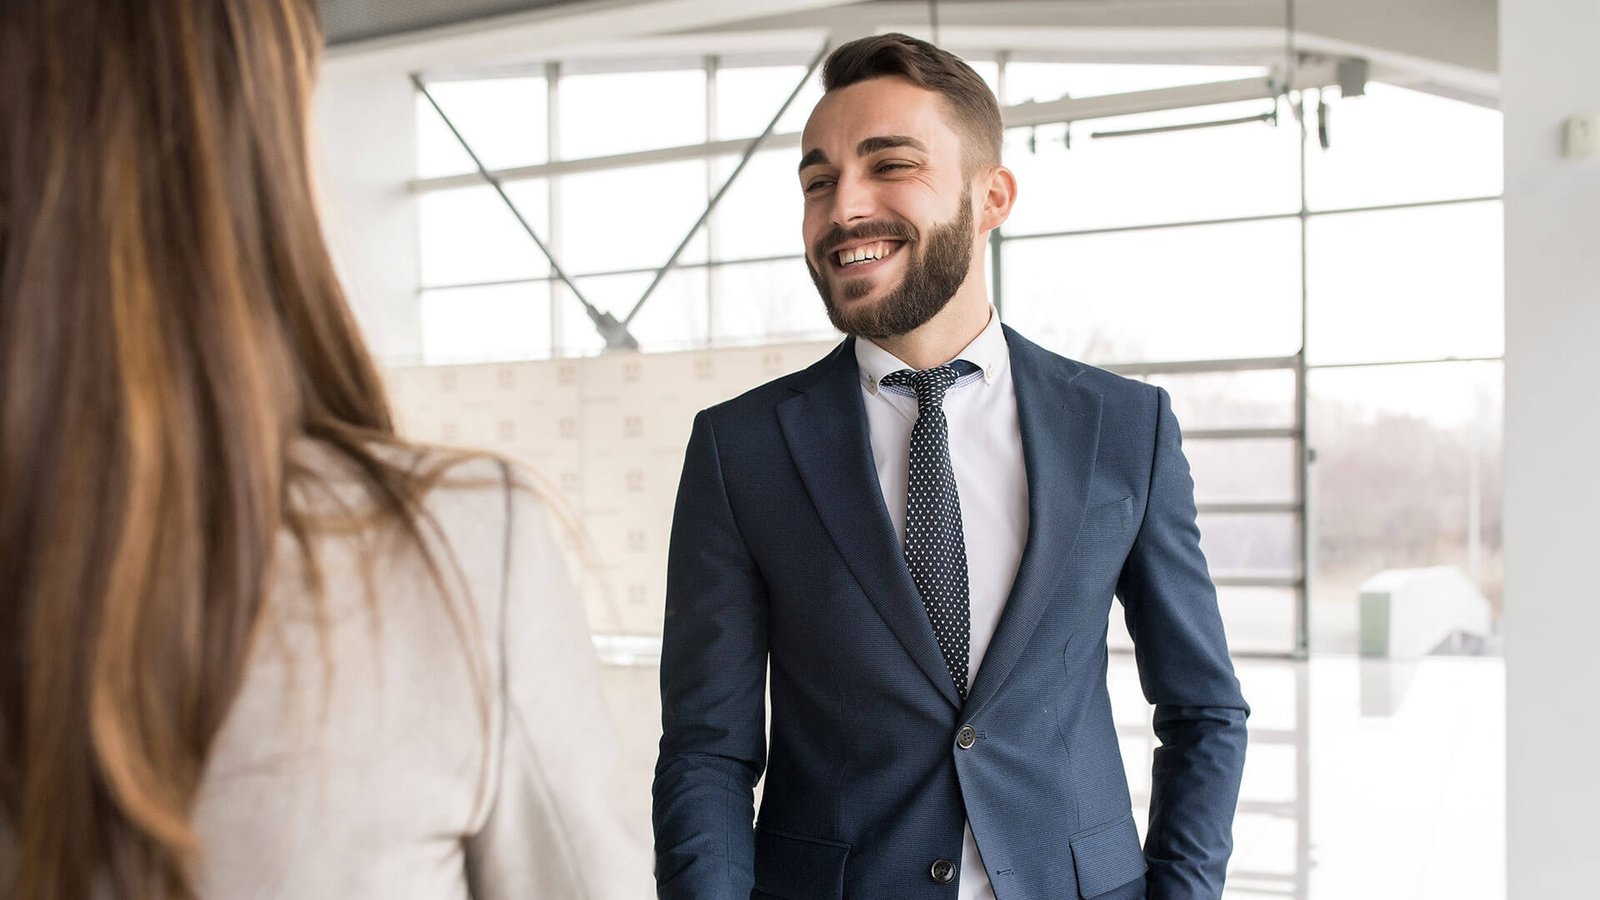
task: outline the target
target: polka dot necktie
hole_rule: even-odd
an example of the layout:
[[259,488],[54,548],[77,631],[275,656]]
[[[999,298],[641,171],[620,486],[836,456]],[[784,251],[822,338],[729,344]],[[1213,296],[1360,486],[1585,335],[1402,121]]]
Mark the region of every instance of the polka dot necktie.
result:
[[970,634],[969,578],[959,498],[949,450],[948,423],[942,404],[947,390],[977,367],[963,359],[949,364],[920,371],[902,370],[886,375],[879,384],[886,387],[910,387],[918,402],[918,417],[911,432],[905,548],[910,575],[922,598],[952,678],[963,701],[967,693]]

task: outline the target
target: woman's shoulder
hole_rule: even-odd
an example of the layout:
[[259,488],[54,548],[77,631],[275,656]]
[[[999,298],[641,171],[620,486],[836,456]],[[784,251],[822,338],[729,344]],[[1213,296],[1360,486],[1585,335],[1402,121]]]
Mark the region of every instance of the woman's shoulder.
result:
[[372,466],[386,468],[422,512],[436,514],[464,507],[481,514],[519,504],[540,505],[549,492],[536,474],[524,465],[492,452],[404,442],[364,444],[359,453],[351,453],[323,442],[304,440],[293,443],[289,456],[300,500],[320,512],[324,501],[345,512],[362,511],[373,501]]
[[[488,452],[398,443],[367,446],[368,461],[387,468],[410,499],[415,537],[420,537],[437,563],[443,560],[481,606],[497,602],[507,578],[531,564],[541,568],[548,563],[554,531],[550,527],[556,505],[549,500],[553,492],[533,470],[519,463]],[[377,515],[371,479],[360,459],[323,443],[303,442],[292,449],[291,462],[300,476],[295,491],[300,509],[314,522],[355,524],[355,528],[311,527],[320,538],[335,539],[339,533],[366,534],[394,518]],[[416,545],[405,540],[385,543],[388,554],[415,555]]]

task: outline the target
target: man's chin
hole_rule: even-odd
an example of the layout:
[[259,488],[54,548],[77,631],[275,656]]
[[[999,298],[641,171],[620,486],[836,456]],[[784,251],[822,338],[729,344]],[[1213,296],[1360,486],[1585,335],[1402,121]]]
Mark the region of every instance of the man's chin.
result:
[[894,336],[884,333],[880,306],[887,296],[887,292],[875,286],[870,292],[859,297],[841,299],[837,293],[830,312],[830,319],[841,332],[859,337],[878,339]]

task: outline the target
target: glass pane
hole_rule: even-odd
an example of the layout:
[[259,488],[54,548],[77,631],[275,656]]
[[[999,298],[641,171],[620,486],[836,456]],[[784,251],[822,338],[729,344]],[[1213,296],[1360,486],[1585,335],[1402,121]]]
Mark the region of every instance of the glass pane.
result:
[[1198,429],[1293,427],[1295,420],[1295,372],[1286,368],[1259,371],[1153,374],[1143,380],[1168,390],[1175,414],[1185,432]]
[[1296,498],[1296,442],[1291,438],[1266,439],[1205,439],[1185,440],[1183,449],[1190,466],[1195,485],[1195,497],[1198,503],[1293,502]]
[[[1496,195],[1503,189],[1502,116],[1499,111],[1385,84],[1371,82],[1364,97],[1331,100],[1328,118],[1330,149],[1323,150],[1318,141],[1315,115],[1308,118],[1307,190],[1308,204],[1313,210]],[[1315,110],[1314,98],[1307,109]]]
[[[494,169],[541,164],[548,160],[548,96],[545,79],[522,77],[430,83],[428,90],[487,167]],[[429,102],[419,94],[417,98],[418,144],[418,171],[421,178],[476,171],[471,160]]]
[[1230,652],[1270,653],[1285,654],[1293,652],[1296,646],[1296,624],[1298,617],[1298,593],[1291,588],[1224,587],[1218,589],[1218,601]]
[[1317,457],[1312,469],[1312,515],[1314,520],[1313,645],[1317,651],[1348,652],[1357,648],[1358,593],[1361,583],[1387,569],[1454,565],[1479,587],[1497,618],[1501,602],[1501,566],[1503,365],[1497,361],[1315,370],[1310,373],[1310,438]]
[[[804,65],[786,66],[724,67],[717,71],[716,123],[715,132],[718,140],[758,136],[807,71]],[[812,75],[773,130],[775,134],[800,133],[822,94],[820,72]],[[997,87],[998,64],[992,61],[967,61],[992,89]]]
[[[706,207],[706,162],[695,160],[582,173],[561,178],[560,259],[568,274],[602,273],[630,269],[656,268],[664,264]],[[682,254],[678,262],[696,262],[706,260],[705,237],[703,228]]]
[[1314,364],[1500,355],[1504,347],[1504,306],[1502,205],[1495,201],[1486,203],[1313,217],[1308,224],[1308,266],[1310,337],[1309,359]]
[[[1296,644],[1297,593],[1292,588],[1223,586],[1218,589],[1218,604],[1231,652],[1287,654],[1294,651]],[[1127,630],[1123,607],[1119,603],[1112,606],[1108,631],[1108,646],[1113,650],[1131,650],[1135,646]],[[1144,759],[1144,779],[1148,780],[1148,755]],[[1246,694],[1253,707],[1258,701],[1254,695]],[[1136,682],[1132,687],[1134,695],[1139,694]]]
[[536,283],[423,291],[421,298],[423,362],[430,365],[548,358],[551,347],[548,283]]
[[1299,209],[1297,130],[1289,118],[1278,126],[1256,123],[1136,136],[1093,138],[1092,133],[1247,117],[1272,110],[1272,102],[1265,100],[1143,114],[1075,123],[1071,128],[1071,148],[1066,148],[1067,125],[1011,129],[1006,132],[1004,158],[1017,176],[1019,197],[1004,232],[1011,235],[1290,213]]
[[968,64],[985,82],[998,99],[999,95],[999,66],[998,62],[987,60],[979,60],[964,58]]
[[[1307,668],[1301,664],[1275,661],[1245,659],[1235,661],[1235,670],[1252,711],[1247,722],[1254,740],[1256,730],[1277,732],[1274,743],[1290,738],[1285,734],[1305,725],[1305,711],[1299,696],[1307,681]],[[1291,592],[1285,599],[1292,604],[1293,596]]]
[[475,168],[469,156],[426,99],[419,92],[415,99],[416,132],[417,138],[417,176],[423,178],[445,176],[473,172]]
[[705,73],[702,69],[665,71],[588,74],[567,76],[559,80],[562,159],[575,159],[702,143],[706,138]]
[[[425,287],[543,277],[549,271],[548,262],[492,188],[484,186],[425,192],[418,197],[421,233],[420,246],[420,283]],[[508,186],[508,194],[542,239],[549,240],[546,183],[536,180]]]
[[[718,140],[758,136],[807,71],[805,66],[720,68],[717,73],[716,132]],[[813,108],[822,95],[819,75],[813,75],[779,122],[774,133],[793,133],[801,131]]]
[[1239,575],[1295,577],[1299,572],[1299,517],[1292,513],[1201,513],[1198,518],[1202,546],[1213,577],[1220,579]]
[[1078,98],[1266,76],[1269,71],[1264,67],[1232,66],[1099,64],[1013,61],[1007,64],[1005,101],[1008,105],[1031,101],[1047,102],[1069,96]]
[[802,260],[796,259],[770,262],[722,265],[713,269],[713,317],[714,339],[719,343],[774,343],[811,340],[830,340],[838,337],[828,320],[823,306]]
[[[680,350],[706,345],[708,331],[707,316],[706,274],[704,269],[680,269],[671,271],[655,289],[630,326],[631,333],[644,351]],[[577,285],[589,302],[621,319],[632,310],[654,278],[653,272],[576,279]]]
[[[715,237],[715,251],[718,259],[737,259],[802,253],[803,196],[795,170],[797,158],[793,150],[759,152],[749,163],[720,202],[712,220]],[[720,188],[737,163],[736,158],[724,157],[714,161],[715,185]]]
[[1300,341],[1299,223],[1288,220],[1080,236],[1007,241],[1003,253],[1003,311],[1007,321],[1029,338],[1071,357],[1095,363],[1286,356],[1297,353]]

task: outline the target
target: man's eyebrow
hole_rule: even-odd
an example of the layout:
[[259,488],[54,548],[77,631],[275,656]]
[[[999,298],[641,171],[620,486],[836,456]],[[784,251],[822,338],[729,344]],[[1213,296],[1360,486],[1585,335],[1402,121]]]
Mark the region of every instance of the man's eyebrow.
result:
[[[919,139],[905,135],[883,135],[866,138],[857,145],[858,156],[866,156],[882,150],[904,147],[927,153],[928,149]],[[800,161],[798,169],[802,171],[812,165],[829,164],[830,160],[820,148],[815,148],[805,154]]]
[[903,135],[886,135],[866,138],[858,144],[857,151],[858,155],[865,156],[881,150],[902,147],[908,147],[925,153],[929,151],[923,143],[914,137]]

